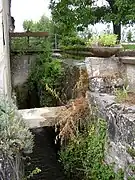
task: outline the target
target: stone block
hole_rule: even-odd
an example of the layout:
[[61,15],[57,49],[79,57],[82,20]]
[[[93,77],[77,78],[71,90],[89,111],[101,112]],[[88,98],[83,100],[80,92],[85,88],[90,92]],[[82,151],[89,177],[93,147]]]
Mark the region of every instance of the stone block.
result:
[[109,164],[114,163],[114,167],[116,171],[122,168],[125,173],[125,178],[126,180],[128,176],[129,177],[135,178],[135,174],[131,167],[135,166],[135,106],[132,106],[123,104],[119,104],[115,102],[115,96],[107,94],[91,92],[87,92],[87,96],[91,107],[92,108],[96,109],[96,113],[97,117],[105,119],[107,122],[107,138],[105,154],[105,162]]
[[91,91],[93,91],[105,93],[111,93],[113,92],[115,88],[119,87],[123,87],[124,83],[124,81],[121,74],[119,67],[119,58],[115,57],[108,58],[90,57],[88,58],[86,58],[85,61],[89,77],[89,87]]
[[36,128],[48,126],[54,126],[56,122],[56,119],[59,114],[60,111],[66,107],[45,107],[43,108],[39,108],[27,109],[19,110],[19,112],[27,126],[32,129],[32,128]]
[[129,90],[135,92],[135,64],[126,64],[127,80],[128,80]]
[[88,74],[84,60],[79,60],[65,59],[67,60],[62,60],[62,63],[64,68],[65,74],[63,88],[63,92],[66,96],[68,101],[69,100],[73,98],[79,97],[88,90],[89,82],[88,78]]

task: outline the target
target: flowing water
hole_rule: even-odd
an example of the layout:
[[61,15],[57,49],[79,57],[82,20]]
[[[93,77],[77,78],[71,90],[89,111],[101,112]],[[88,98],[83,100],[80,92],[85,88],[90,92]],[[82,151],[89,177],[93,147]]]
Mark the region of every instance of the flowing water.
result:
[[42,170],[41,171],[41,172],[35,175],[30,179],[33,180],[66,180],[63,170],[60,163],[58,161],[58,157],[57,152],[58,148],[55,144],[54,142],[55,134],[54,129],[51,127],[46,127],[42,128],[39,128],[31,130],[35,137],[35,145],[33,151],[33,152],[30,156],[31,160],[30,161],[31,164],[26,166],[26,171],[31,171],[35,169],[36,167]]

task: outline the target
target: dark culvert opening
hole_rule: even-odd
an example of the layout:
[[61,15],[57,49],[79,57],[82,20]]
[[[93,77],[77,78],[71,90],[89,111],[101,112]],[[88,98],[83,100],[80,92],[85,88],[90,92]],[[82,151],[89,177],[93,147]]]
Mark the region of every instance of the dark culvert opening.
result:
[[34,88],[31,92],[29,89],[29,86],[27,82],[21,86],[19,86],[19,85],[14,88],[14,90],[16,94],[16,102],[19,110],[20,109],[27,109],[36,108],[40,108],[40,100],[39,96],[37,92],[38,92],[37,86],[34,86]]
[[29,157],[26,166],[26,173],[27,175],[37,167],[38,168],[42,171],[31,178],[31,180],[65,180],[64,171],[61,165],[58,161],[58,152],[60,147],[57,143],[57,145],[55,145],[55,136],[56,136],[55,132],[54,127],[42,127],[44,128],[39,128],[31,129],[31,131],[34,135],[35,146],[34,147],[33,152]]
[[[55,132],[55,128],[53,127],[45,127],[41,128],[37,128],[31,129],[30,130],[34,136],[34,145],[33,152],[27,156],[25,163],[25,168],[26,176],[29,176],[30,173],[37,168],[41,170],[42,171],[38,173],[29,179],[33,180],[64,180],[66,179],[64,175],[64,170],[62,166],[59,161],[58,162],[59,157],[58,153],[60,149],[60,145],[59,143],[55,144],[55,138],[57,134]],[[19,109],[24,109],[39,108],[40,106],[40,100],[37,91],[36,86],[33,92],[29,91],[27,86],[25,85],[21,87],[21,91],[19,91],[19,87],[16,91],[17,100],[17,104]],[[23,91],[24,92],[23,97],[20,102],[20,94],[21,96]]]

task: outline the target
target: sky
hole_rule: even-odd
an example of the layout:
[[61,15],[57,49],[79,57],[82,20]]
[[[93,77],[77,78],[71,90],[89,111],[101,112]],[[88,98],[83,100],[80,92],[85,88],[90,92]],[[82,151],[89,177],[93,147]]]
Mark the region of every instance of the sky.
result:
[[[15,19],[15,30],[16,32],[20,32],[24,30],[23,29],[22,25],[24,20],[29,20],[38,21],[43,14],[44,14],[48,17],[51,17],[51,13],[48,7],[49,7],[49,4],[50,0],[12,0],[11,9],[11,13],[12,15]],[[91,27],[89,28],[93,30],[92,31],[99,34],[103,32],[104,32],[105,28],[106,30],[107,25],[104,25],[100,23],[97,24],[93,26],[95,27]],[[101,6],[106,4],[106,1],[104,0],[98,0],[98,6]],[[112,28],[112,24],[110,24],[111,30]],[[127,27],[125,31],[128,31]]]
[[48,17],[52,16],[51,15],[51,13],[48,7],[49,5],[50,0],[12,0],[11,9],[11,13],[12,15],[15,19],[15,31],[23,31],[22,25],[24,20],[31,20],[31,19],[35,21],[38,21],[43,14],[44,14]]
[[[15,18],[15,30],[16,32],[23,31],[23,29],[22,25],[24,20],[31,20],[38,21],[43,14],[44,14],[48,17],[52,16],[51,15],[51,13],[48,7],[49,5],[50,0],[12,0],[11,11],[12,16]],[[105,2],[105,0],[98,0],[98,4],[99,6],[104,4]],[[97,24],[97,28],[101,30],[104,29],[104,26],[99,25],[99,27]]]

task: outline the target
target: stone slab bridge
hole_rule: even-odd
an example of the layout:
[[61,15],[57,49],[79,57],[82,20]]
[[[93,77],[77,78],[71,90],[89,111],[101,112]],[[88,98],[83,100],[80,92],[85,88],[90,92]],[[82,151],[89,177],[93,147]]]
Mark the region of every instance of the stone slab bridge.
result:
[[39,108],[27,109],[19,110],[20,115],[21,114],[24,121],[28,126],[30,129],[42,127],[48,126],[47,127],[51,126],[55,126],[57,117],[62,110],[66,108],[63,106],[64,107],[60,106],[62,107],[47,107]]

